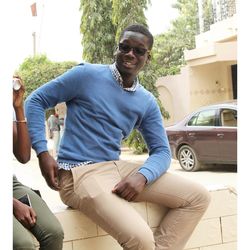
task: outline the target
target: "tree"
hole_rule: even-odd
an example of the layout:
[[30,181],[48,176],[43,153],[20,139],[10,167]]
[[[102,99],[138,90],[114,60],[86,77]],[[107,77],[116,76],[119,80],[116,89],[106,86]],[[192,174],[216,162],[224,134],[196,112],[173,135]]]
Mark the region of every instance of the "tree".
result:
[[68,62],[53,62],[49,60],[46,56],[47,55],[37,55],[35,56],[29,57],[24,60],[24,61],[20,66],[18,70],[18,73],[21,77],[25,85],[26,92],[25,93],[25,97],[27,96],[33,91],[45,83],[51,80],[60,75],[77,64],[76,62],[66,61]]
[[168,75],[174,75],[180,72],[181,66],[185,65],[184,52],[185,49],[193,49],[195,46],[195,35],[197,35],[199,31],[198,12],[198,5],[197,0],[177,0],[173,7],[179,11],[179,17],[172,22],[172,26],[166,33],[156,36],[155,40],[154,67],[156,69],[158,77]]
[[117,0],[113,0],[112,10],[112,21],[116,28],[116,43],[120,42],[119,41],[119,38],[121,33],[124,28],[131,24],[137,23],[147,26],[146,18],[144,12],[147,8],[148,4],[152,3],[151,2],[150,0],[122,0],[124,1]]
[[[119,39],[121,33],[124,28],[131,24],[138,23],[145,25],[147,27],[146,18],[144,12],[151,0],[122,0],[124,1],[116,0],[81,0],[81,7],[82,12],[81,25],[81,32],[83,36],[82,42],[83,48],[83,59],[92,63],[110,63],[113,59],[113,54]],[[164,109],[160,103],[158,91],[154,84],[155,84],[157,77],[153,69],[149,65],[145,70],[141,72],[139,76],[141,84],[155,95],[160,105],[163,116],[168,118],[168,114]],[[146,146],[142,137],[137,131],[134,131],[126,141],[128,145],[134,147],[137,152],[146,152]]]
[[115,48],[115,35],[116,31],[114,26],[112,23],[112,0],[80,0],[80,10],[82,10],[82,13],[80,30],[83,36],[82,38],[83,52],[83,59],[91,63],[111,63],[113,59],[113,55]]
[[202,4],[203,14],[202,12],[202,17],[204,21],[204,31],[208,31],[210,29],[210,25],[214,23],[214,17],[212,1],[210,0],[203,0]]

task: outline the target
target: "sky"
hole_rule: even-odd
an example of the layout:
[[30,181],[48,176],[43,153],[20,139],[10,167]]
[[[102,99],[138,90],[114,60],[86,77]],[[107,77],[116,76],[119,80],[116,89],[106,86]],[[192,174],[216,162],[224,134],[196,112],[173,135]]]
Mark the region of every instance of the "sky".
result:
[[[81,35],[79,30],[81,14],[79,10],[79,0],[10,0],[4,5],[7,6],[7,12],[2,13],[7,16],[11,23],[9,32],[13,31],[11,35],[14,36],[14,42],[11,49],[15,56],[9,64],[10,68],[16,68],[22,63],[23,59],[33,54],[34,48],[34,42],[32,34],[34,31],[36,34],[36,53],[46,53],[49,59],[56,61],[72,60],[78,62],[82,60],[82,56]],[[174,0],[151,0],[151,5],[146,12],[146,16],[148,20],[149,28],[153,35],[161,33],[167,30],[170,26],[170,21],[177,17],[177,11],[170,6],[176,1]],[[32,18],[30,5],[35,2],[37,2],[37,16]],[[6,42],[9,46],[9,41]]]

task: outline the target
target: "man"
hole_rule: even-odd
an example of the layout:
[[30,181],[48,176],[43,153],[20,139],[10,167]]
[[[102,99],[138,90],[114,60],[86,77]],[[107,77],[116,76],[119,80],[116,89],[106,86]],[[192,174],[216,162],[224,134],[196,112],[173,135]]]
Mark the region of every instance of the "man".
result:
[[49,135],[50,139],[53,139],[53,156],[56,157],[58,153],[59,144],[60,140],[60,122],[58,114],[53,110],[53,112],[49,117],[47,121],[49,131]]
[[[202,186],[180,177],[166,172],[170,165],[171,157],[168,141],[163,127],[161,114],[155,98],[140,85],[137,76],[139,72],[150,59],[150,54],[153,44],[153,37],[147,29],[140,25],[131,25],[122,32],[115,56],[115,63],[111,65],[87,64],[80,64],[62,75],[39,88],[29,97],[26,103],[26,110],[33,147],[38,155],[41,171],[51,189],[59,190],[62,201],[69,206],[84,213],[116,239],[124,249],[136,250],[140,249],[145,250],[159,249],[178,250],[183,249],[192,232],[204,213],[209,203],[210,197],[207,191]],[[43,111],[60,102],[66,102],[67,110],[66,126],[60,149],[57,162],[48,154],[44,133],[41,133],[43,122]],[[149,157],[144,164],[124,161],[119,161],[121,140],[127,137],[134,127],[142,133],[149,150]],[[147,224],[128,202],[147,201],[163,205],[171,209],[166,214],[154,235]]]

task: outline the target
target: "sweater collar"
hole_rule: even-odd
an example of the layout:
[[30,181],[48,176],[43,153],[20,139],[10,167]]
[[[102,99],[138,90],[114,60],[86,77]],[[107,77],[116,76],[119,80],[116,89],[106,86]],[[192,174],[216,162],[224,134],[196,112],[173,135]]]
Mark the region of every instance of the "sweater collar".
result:
[[120,73],[117,68],[116,63],[112,63],[114,64],[109,65],[109,67],[113,76],[118,83],[123,89],[127,91],[132,92],[136,91],[136,89],[139,84],[138,76],[133,82],[133,85],[130,87],[129,88],[123,87],[123,80]]

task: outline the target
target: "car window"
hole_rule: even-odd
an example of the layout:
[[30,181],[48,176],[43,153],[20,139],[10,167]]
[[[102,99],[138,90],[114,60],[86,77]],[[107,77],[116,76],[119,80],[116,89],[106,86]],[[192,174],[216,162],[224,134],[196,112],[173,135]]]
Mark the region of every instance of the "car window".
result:
[[221,122],[221,126],[230,127],[237,127],[237,111],[235,110],[229,109],[225,109],[221,111],[221,116],[220,114]]
[[208,110],[202,111],[195,115],[189,120],[188,125],[189,126],[215,126],[216,110],[212,109],[214,110]]
[[188,124],[188,126],[195,126],[197,118],[199,113],[193,116],[192,117],[189,121]]

